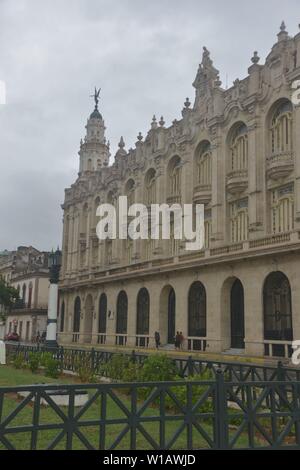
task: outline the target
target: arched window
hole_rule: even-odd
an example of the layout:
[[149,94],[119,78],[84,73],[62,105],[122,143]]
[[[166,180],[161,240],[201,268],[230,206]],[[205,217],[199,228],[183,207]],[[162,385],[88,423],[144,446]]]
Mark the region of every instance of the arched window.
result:
[[61,305],[60,322],[60,332],[64,332],[65,313],[65,304],[63,301]]
[[79,297],[76,297],[75,303],[74,306],[74,310],[73,327],[73,331],[74,333],[78,333],[80,330],[80,325],[81,307],[81,301]]
[[117,314],[116,329],[116,333],[119,334],[126,334],[127,332],[127,327],[128,305],[128,300],[127,295],[125,291],[121,291],[118,296],[117,301]]
[[155,204],[156,200],[156,171],[152,168],[151,167],[146,174],[145,181],[145,201],[147,205]]
[[90,171],[92,170],[92,160],[90,159],[88,159],[87,166],[87,170]]
[[180,196],[181,188],[181,160],[179,156],[174,156],[171,160],[168,167],[168,195],[171,197],[177,196],[178,197]]
[[271,145],[271,154],[277,154],[292,151],[293,147],[292,132],[292,106],[291,102],[286,100],[279,105],[275,111],[272,118],[271,123],[270,133]]
[[137,301],[137,335],[148,335],[149,333],[149,317],[150,303],[150,299],[148,291],[146,288],[141,288],[138,294]]
[[[263,290],[264,308],[264,338],[267,340],[280,340],[293,341],[292,313],[292,304],[290,284],[288,278],[281,272],[276,271],[269,274],[265,281]],[[283,354],[273,354],[281,356]]]
[[244,170],[248,170],[248,141],[247,128],[245,124],[240,124],[235,130],[232,136],[230,146],[231,156],[230,167],[230,171]]
[[244,199],[236,201],[230,204],[230,239],[232,243],[235,243],[247,240],[248,238],[248,199],[244,197]]
[[271,191],[271,218],[272,216],[271,224],[273,233],[281,233],[290,231],[294,229],[294,187],[293,183],[292,183]]
[[105,293],[102,293],[99,300],[99,307],[98,326],[98,333],[106,333],[107,310],[107,297]]
[[210,142],[206,141],[201,143],[198,149],[196,159],[196,185],[206,186],[211,185],[212,177],[212,172],[211,151],[211,147]]
[[32,298],[33,286],[31,281],[29,285],[28,300],[28,307],[30,310],[32,303]]
[[193,337],[206,337],[206,292],[205,288],[201,282],[197,281],[192,284],[189,291],[188,300],[188,336]]

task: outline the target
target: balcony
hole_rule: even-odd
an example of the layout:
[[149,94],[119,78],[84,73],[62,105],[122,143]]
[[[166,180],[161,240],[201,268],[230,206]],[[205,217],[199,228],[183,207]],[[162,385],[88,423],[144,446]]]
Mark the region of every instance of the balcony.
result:
[[294,168],[294,158],[292,152],[281,152],[279,153],[273,154],[267,158],[267,176],[272,179],[276,180],[284,178],[292,172]]
[[194,187],[194,191],[193,198],[194,202],[205,203],[209,203],[211,200],[211,196],[212,188],[211,184],[199,184]]
[[226,187],[228,192],[232,194],[243,193],[241,192],[245,191],[248,186],[248,170],[246,169],[238,169],[240,170],[235,170],[228,173],[226,180]]

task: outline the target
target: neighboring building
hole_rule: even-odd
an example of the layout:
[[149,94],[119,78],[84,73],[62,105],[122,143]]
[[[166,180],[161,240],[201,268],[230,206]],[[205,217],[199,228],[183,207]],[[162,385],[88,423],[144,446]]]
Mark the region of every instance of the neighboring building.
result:
[[15,251],[11,252],[5,256],[0,254],[0,274],[8,283],[19,291],[20,300],[10,311],[6,313],[6,332],[15,331],[20,335],[20,339],[24,341],[30,341],[35,338],[38,332],[41,334],[46,330],[49,280],[48,261],[48,253],[39,251],[32,247],[25,247],[21,246]]
[[[236,81],[230,89],[222,89],[218,71],[214,66],[206,47],[193,85],[196,92],[194,106],[186,99],[180,120],[175,120],[168,129],[162,117],[158,123],[154,117],[145,140],[139,133],[135,147],[127,152],[122,137],[113,165],[109,166],[109,146],[106,141],[104,121],[96,106],[87,123],[85,140],[80,145],[80,162],[78,180],[65,192],[64,211],[63,254],[60,289],[61,294],[59,336],[61,342],[97,343],[136,346],[153,345],[153,333],[159,330],[162,344],[172,343],[176,331],[183,331],[186,349],[219,352],[232,349],[249,355],[288,356],[291,352],[291,341],[300,337],[300,107],[292,103],[293,82],[300,79],[300,33],[291,39],[282,23],[277,41],[262,66],[255,51],[246,79]],[[128,195],[129,203],[205,203],[205,248],[199,252],[186,252],[184,243],[172,240],[117,240],[101,242],[96,235],[96,207],[103,202],[116,203],[118,195]]]

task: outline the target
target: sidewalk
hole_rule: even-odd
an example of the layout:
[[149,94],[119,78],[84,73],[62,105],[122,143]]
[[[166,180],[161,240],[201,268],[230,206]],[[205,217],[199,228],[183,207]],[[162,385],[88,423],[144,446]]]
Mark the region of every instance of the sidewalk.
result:
[[[130,354],[133,350],[136,353],[147,355],[162,353],[172,358],[185,359],[191,356],[194,359],[220,362],[252,364],[262,366],[276,366],[280,358],[274,358],[254,357],[243,355],[235,355],[220,353],[195,352],[189,351],[181,351],[159,348],[158,350],[149,348],[143,348],[124,346],[99,345],[95,344],[82,344],[66,343],[60,346],[66,348],[88,350],[94,349],[96,351],[120,353],[125,353]],[[292,366],[286,358],[282,358],[282,364]]]

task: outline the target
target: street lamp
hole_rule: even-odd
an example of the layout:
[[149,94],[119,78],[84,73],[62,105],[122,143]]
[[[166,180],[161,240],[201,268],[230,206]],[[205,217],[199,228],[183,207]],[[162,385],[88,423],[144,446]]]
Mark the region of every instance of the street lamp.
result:
[[56,251],[51,253],[48,258],[49,277],[50,283],[49,289],[48,306],[48,310],[47,329],[45,346],[48,348],[58,348],[57,338],[57,321],[58,299],[58,290],[59,274],[61,265],[62,253],[58,248]]

